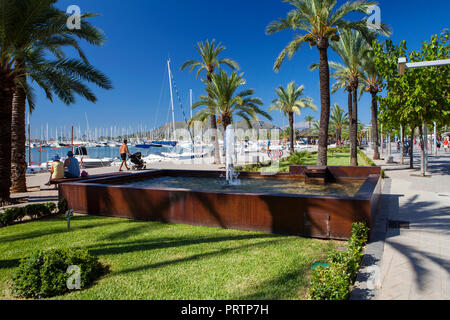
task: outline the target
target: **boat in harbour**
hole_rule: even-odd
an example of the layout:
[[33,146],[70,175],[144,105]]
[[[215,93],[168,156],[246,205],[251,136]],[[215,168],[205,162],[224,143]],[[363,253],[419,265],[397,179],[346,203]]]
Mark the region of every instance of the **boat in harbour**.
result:
[[77,147],[75,150],[75,158],[80,162],[80,166],[83,168],[87,169],[91,168],[108,167],[113,163],[114,159],[110,158],[101,158],[103,159],[90,158],[87,151],[86,147],[82,146],[81,147]]

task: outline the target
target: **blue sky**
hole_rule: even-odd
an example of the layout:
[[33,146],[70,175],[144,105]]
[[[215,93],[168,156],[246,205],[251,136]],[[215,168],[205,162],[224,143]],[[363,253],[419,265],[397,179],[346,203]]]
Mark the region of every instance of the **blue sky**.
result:
[[[111,126],[128,127],[146,126],[150,128],[163,124],[168,120],[169,96],[166,60],[171,57],[173,71],[185,112],[189,113],[189,88],[194,91],[194,100],[203,93],[203,84],[187,71],[181,72],[179,67],[187,60],[198,58],[194,46],[200,40],[215,39],[227,47],[222,56],[237,60],[247,81],[247,87],[256,89],[256,96],[262,98],[266,111],[274,97],[274,89],[280,85],[286,85],[292,80],[305,85],[305,95],[313,98],[316,105],[320,106],[319,83],[318,72],[309,72],[308,65],[319,61],[318,49],[304,46],[292,60],[285,63],[278,75],[272,71],[273,63],[280,52],[293,37],[293,32],[287,31],[269,36],[265,35],[265,27],[273,20],[286,16],[291,6],[279,0],[229,0],[225,1],[187,0],[61,0],[57,6],[64,10],[70,5],[78,5],[83,12],[99,13],[102,17],[92,18],[91,22],[103,30],[108,38],[103,47],[93,47],[83,44],[84,49],[91,63],[112,78],[114,89],[109,91],[93,88],[99,102],[93,104],[78,98],[76,104],[68,107],[58,101],[50,103],[38,88],[37,94],[37,109],[32,116],[32,137],[48,124],[51,129],[75,126],[85,129],[87,113],[90,127],[107,128]],[[383,21],[393,28],[392,40],[396,43],[406,39],[409,49],[420,48],[420,42],[449,27],[450,2],[446,0],[421,1],[417,0],[379,0]],[[370,100],[367,94],[360,100],[359,117],[365,124],[370,122]],[[332,96],[332,104],[337,103],[347,109],[347,98],[343,91]],[[306,115],[314,115],[318,120],[319,112],[305,110],[295,122],[301,122]],[[274,124],[287,125],[281,114],[273,112]],[[178,103],[175,104],[176,121],[183,121],[183,116]],[[330,51],[330,60],[339,61],[338,57]]]

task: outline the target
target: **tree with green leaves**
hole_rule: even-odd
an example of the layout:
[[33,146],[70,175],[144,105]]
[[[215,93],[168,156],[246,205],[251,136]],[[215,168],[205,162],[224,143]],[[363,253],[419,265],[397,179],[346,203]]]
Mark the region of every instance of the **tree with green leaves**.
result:
[[[197,69],[197,80],[204,70],[206,73],[206,79],[208,84],[212,84],[212,78],[216,70],[222,68],[222,66],[226,66],[234,70],[239,70],[239,66],[237,62],[228,58],[219,58],[219,56],[226,48],[220,43],[216,45],[214,38],[211,42],[207,40],[203,43],[199,42],[195,48],[199,54],[201,59],[200,61],[194,60],[189,60],[182,65],[181,70],[184,70],[190,67],[190,73]],[[217,116],[210,109],[210,124],[212,132],[212,137],[211,137],[214,148],[214,164],[221,164],[218,136],[217,133]]]
[[[304,34],[299,35],[285,47],[276,60],[274,67],[275,72],[280,70],[282,64],[287,56],[290,60],[297,52],[303,43],[308,43],[311,47],[315,46],[319,50],[320,56],[319,70],[321,103],[321,116],[320,123],[321,129],[319,138],[318,165],[323,166],[327,165],[328,134],[330,113],[330,73],[328,61],[328,48],[331,42],[335,42],[340,40],[339,32],[345,30],[356,30],[369,39],[371,33],[365,19],[353,22],[346,20],[347,16],[353,13],[367,13],[371,6],[376,5],[376,2],[366,1],[348,1],[336,9],[337,0],[287,0],[287,2],[296,7],[289,12],[286,18],[275,21],[269,24],[266,29],[266,34],[273,34],[285,30],[290,29],[297,33],[299,30],[303,30]],[[382,23],[378,32],[388,34],[389,28]]]
[[[33,90],[28,81],[32,81],[45,91],[47,97],[51,100],[55,93],[66,105],[75,102],[74,93],[78,94],[95,103],[96,97],[83,82],[90,82],[106,89],[112,88],[108,78],[89,64],[76,39],[84,39],[93,44],[103,41],[103,34],[84,20],[95,15],[87,14],[82,16],[82,29],[74,31],[68,30],[66,25],[68,14],[53,7],[57,0],[45,0],[41,1],[33,0],[0,0],[1,19],[0,20],[0,78],[6,80],[1,82],[0,110],[2,121],[0,136],[0,179],[4,182],[0,188],[0,202],[4,203],[9,201],[12,172],[13,191],[26,191],[25,174],[26,170],[25,151],[25,104],[28,99],[31,112],[35,107]],[[65,58],[63,47],[75,48],[80,56],[81,60]]]
[[189,123],[191,126],[196,120],[204,123],[210,118],[212,114],[218,115],[218,123],[221,125],[225,134],[227,126],[233,123],[235,117],[239,117],[245,120],[249,127],[252,128],[252,124],[251,120],[258,121],[258,115],[261,115],[270,120],[272,120],[271,116],[259,107],[263,105],[262,100],[254,96],[254,89],[248,89],[238,92],[239,89],[246,84],[243,74],[238,74],[234,72],[229,76],[225,71],[221,70],[211,75],[211,82],[205,80],[207,96],[200,96],[200,100],[191,106],[194,110],[200,107],[206,107],[195,113]]
[[296,86],[295,81],[293,81],[288,84],[287,89],[282,86],[275,90],[277,98],[273,100],[272,105],[269,109],[269,113],[270,112],[277,110],[283,113],[285,117],[287,116],[289,121],[290,135],[290,152],[294,153],[295,138],[294,131],[294,114],[300,115],[302,109],[309,108],[315,111],[317,108],[314,104],[312,98],[303,96],[304,92],[304,85]]
[[418,127],[421,143],[421,173],[425,176],[425,160],[423,126],[439,119],[449,119],[450,111],[450,98],[448,92],[449,88],[450,66],[430,67],[407,70],[403,75],[399,75],[397,66],[398,58],[406,56],[412,62],[432,61],[446,59],[450,53],[450,32],[446,29],[439,35],[433,35],[430,41],[423,41],[420,49],[408,53],[405,41],[395,46],[391,41],[387,41],[382,44],[374,42],[376,66],[386,82],[387,96],[380,98],[381,117],[384,125],[393,126],[407,123],[413,129]]
[[348,113],[345,112],[344,109],[337,104],[335,104],[331,111],[331,116],[330,123],[331,127],[335,133],[336,137],[336,141],[342,141],[342,133],[344,129],[348,126],[349,118]]

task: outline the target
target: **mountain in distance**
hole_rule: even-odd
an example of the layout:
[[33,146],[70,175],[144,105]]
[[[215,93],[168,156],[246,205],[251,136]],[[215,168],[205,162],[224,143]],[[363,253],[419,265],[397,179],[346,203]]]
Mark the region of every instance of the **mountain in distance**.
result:
[[[157,137],[165,137],[169,133],[170,136],[173,130],[173,124],[174,123],[170,122],[150,132],[150,136]],[[271,123],[264,121],[251,121],[253,129],[260,130],[277,130],[281,131],[281,128]],[[241,129],[245,130],[249,129],[247,122],[245,120],[241,120],[234,123],[233,125],[235,129]],[[185,122],[180,122],[175,122],[176,130],[181,129],[187,129],[187,126]],[[209,120],[204,126],[204,130],[209,130],[210,126]],[[219,124],[218,129],[222,132],[223,130]]]

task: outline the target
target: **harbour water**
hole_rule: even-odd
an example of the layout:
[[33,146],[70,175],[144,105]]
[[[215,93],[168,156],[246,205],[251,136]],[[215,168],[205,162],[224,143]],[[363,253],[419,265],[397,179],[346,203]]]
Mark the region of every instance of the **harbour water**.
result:
[[[103,159],[104,158],[119,159],[120,155],[120,147],[92,147],[87,149],[89,158]],[[150,154],[159,155],[164,152],[169,152],[173,151],[173,148],[166,147],[145,149],[140,149],[133,147],[129,147],[129,151],[133,154],[137,152],[141,152],[144,158]],[[50,161],[55,155],[59,155],[61,158],[65,158],[68,151],[71,151],[71,148],[64,148],[66,149],[61,149],[41,152],[41,164]],[[31,148],[31,160],[34,164],[39,162],[39,148]],[[28,148],[27,150],[27,163],[28,161]]]

